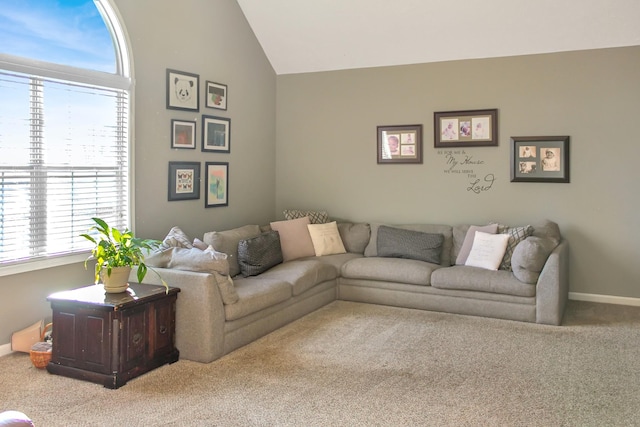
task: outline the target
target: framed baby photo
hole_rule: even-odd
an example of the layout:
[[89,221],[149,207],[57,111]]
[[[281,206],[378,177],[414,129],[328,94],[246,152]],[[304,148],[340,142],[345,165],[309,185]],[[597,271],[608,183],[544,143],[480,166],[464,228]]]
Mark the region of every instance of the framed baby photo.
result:
[[200,170],[201,164],[198,162],[169,162],[168,175],[168,201],[196,199],[200,199]]
[[171,148],[182,149],[195,149],[195,145],[196,121],[187,121],[172,119],[171,122]]
[[206,108],[214,108],[223,110],[227,110],[227,99],[228,95],[227,90],[227,85],[222,84],[209,81],[206,81]]
[[205,208],[215,207],[228,206],[229,172],[229,162],[205,162],[205,174],[206,172],[205,183],[206,187],[205,192]]
[[167,90],[166,99],[167,104],[165,108],[169,109],[193,111],[199,111],[199,75],[191,73],[169,69],[166,69],[166,86]]
[[377,164],[395,164],[422,163],[422,125],[395,125],[391,126],[377,126]]
[[477,110],[442,112],[434,112],[434,146],[438,148],[441,147],[473,147],[498,146],[498,134],[497,109],[487,109],[485,110]]
[[570,183],[570,165],[569,136],[527,136],[525,137],[511,137],[510,167],[511,171],[511,182],[535,182]]
[[213,152],[230,153],[230,129],[231,119],[227,118],[203,115],[202,118],[202,152]]

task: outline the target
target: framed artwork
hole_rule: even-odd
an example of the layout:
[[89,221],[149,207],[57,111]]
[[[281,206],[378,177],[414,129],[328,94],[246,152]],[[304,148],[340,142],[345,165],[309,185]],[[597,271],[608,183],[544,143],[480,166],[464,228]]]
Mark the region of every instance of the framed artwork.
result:
[[171,201],[195,199],[200,199],[200,162],[169,162],[168,175],[168,200]]
[[223,110],[227,110],[227,85],[222,84],[208,81],[206,81],[206,107],[210,108],[214,108]]
[[196,121],[187,121],[172,119],[171,122],[171,148],[184,149],[195,149],[195,143]]
[[511,182],[537,182],[570,183],[570,165],[569,136],[529,136],[527,137],[511,137],[510,165],[511,169]]
[[229,162],[205,162],[205,169],[206,177],[205,181],[206,185],[205,198],[205,208],[214,207],[228,206],[228,193],[229,183],[228,179],[229,175]]
[[199,111],[199,75],[170,69],[166,69],[166,86],[167,90],[166,99],[167,104],[166,108],[169,109],[195,111]]
[[391,126],[377,126],[377,164],[391,164],[422,163],[422,125],[395,125]]
[[231,120],[227,118],[203,115],[202,118],[202,124],[203,128],[202,133],[202,151],[209,152],[217,152],[230,153],[230,126]]
[[471,147],[498,146],[498,134],[497,109],[488,109],[484,110],[455,111],[451,112],[434,112],[434,145],[436,148],[443,147]]

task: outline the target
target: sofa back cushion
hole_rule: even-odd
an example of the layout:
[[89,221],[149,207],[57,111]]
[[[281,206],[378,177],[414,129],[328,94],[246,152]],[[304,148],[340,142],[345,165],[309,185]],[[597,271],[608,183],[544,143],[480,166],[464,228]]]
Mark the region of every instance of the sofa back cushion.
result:
[[231,277],[238,275],[240,272],[238,261],[238,247],[239,241],[257,236],[261,233],[259,225],[246,225],[238,228],[222,231],[214,231],[205,233],[203,237],[204,243],[213,247],[216,251],[228,254],[229,269],[229,273]]
[[385,225],[397,228],[424,232],[427,233],[434,233],[442,234],[444,239],[442,245],[442,250],[441,254],[440,265],[447,267],[451,265],[451,251],[453,243],[452,231],[452,227],[448,225],[428,224],[420,224],[398,225],[375,223],[370,223],[371,233],[369,242],[365,248],[364,255],[368,257],[378,256],[377,249],[377,242],[378,230],[381,225]]
[[370,239],[371,231],[370,225],[367,223],[359,223],[343,222],[337,224],[342,241],[347,252],[354,253],[363,254]]

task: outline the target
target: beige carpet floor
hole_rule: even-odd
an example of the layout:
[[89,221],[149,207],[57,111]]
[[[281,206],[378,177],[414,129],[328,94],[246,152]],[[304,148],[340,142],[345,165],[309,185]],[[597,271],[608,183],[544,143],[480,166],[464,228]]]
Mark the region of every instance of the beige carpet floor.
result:
[[133,380],[116,391],[95,384],[53,375],[33,367],[27,354],[13,354],[0,358],[0,410],[22,410],[41,426],[451,426],[640,426],[640,308],[570,301],[563,326],[558,327],[337,301],[211,364],[202,364],[183,360],[162,367]]

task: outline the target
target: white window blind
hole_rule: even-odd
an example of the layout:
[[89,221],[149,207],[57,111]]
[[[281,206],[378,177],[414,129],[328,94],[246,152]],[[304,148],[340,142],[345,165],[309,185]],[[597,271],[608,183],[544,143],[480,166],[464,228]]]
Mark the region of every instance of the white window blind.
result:
[[79,236],[92,225],[91,216],[101,217],[113,226],[121,228],[128,226],[129,193],[128,134],[129,92],[123,89],[4,70],[0,70],[0,172],[0,267],[26,260],[35,260],[84,251],[89,247],[87,241]]

